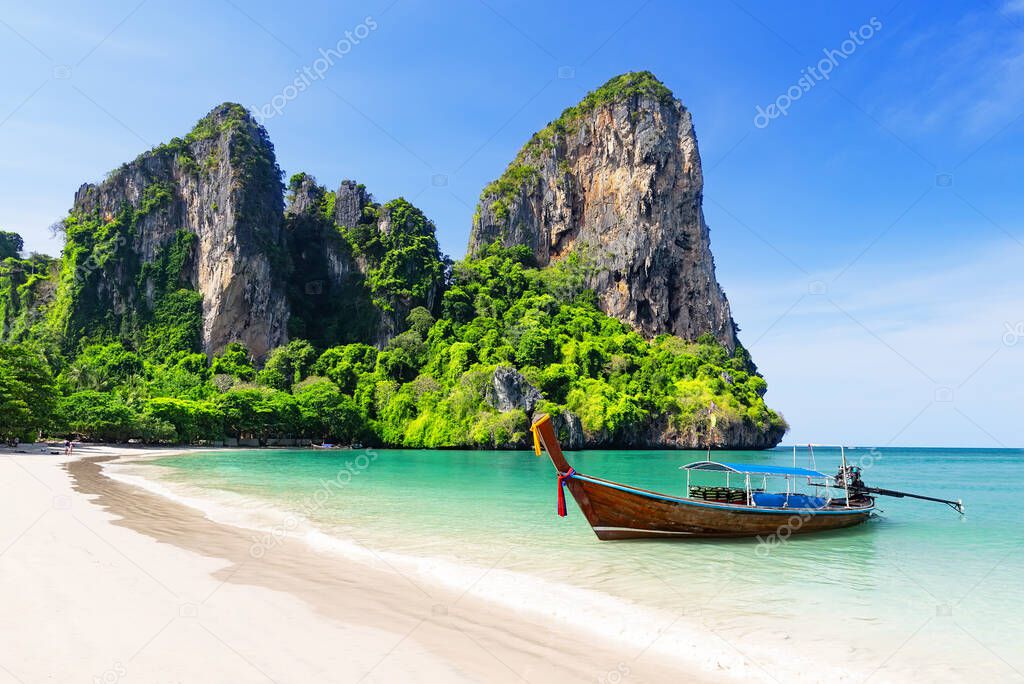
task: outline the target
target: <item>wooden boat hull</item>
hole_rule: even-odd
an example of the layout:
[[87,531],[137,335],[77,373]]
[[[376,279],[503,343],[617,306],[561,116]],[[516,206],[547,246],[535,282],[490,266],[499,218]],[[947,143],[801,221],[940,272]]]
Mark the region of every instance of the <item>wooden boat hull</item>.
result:
[[676,498],[582,475],[575,475],[566,481],[566,486],[600,540],[657,538],[769,537],[773,535],[784,536],[837,529],[856,525],[866,521],[875,507],[864,503],[848,509],[763,509],[730,504],[715,504]]
[[741,504],[720,503],[675,497],[577,473],[568,463],[561,450],[548,416],[542,416],[533,425],[538,453],[542,444],[551,459],[559,476],[559,481],[567,488],[599,539],[608,540],[647,538],[666,538],[781,537],[850,527],[866,521],[874,510],[874,500],[867,496],[852,502],[848,508],[844,502],[819,509],[753,507]]

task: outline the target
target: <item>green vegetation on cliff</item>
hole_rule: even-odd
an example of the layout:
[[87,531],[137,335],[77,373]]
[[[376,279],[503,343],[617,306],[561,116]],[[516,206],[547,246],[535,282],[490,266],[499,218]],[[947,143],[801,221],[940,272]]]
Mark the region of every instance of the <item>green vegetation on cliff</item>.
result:
[[55,277],[60,262],[44,255],[32,254],[26,259],[20,259],[21,237],[11,244],[11,250],[0,262],[0,339],[11,341],[24,339],[37,324],[53,297]]
[[[75,434],[88,439],[197,442],[236,437],[265,439],[294,437],[415,447],[502,447],[525,444],[529,419],[524,406],[496,407],[494,378],[497,368],[515,369],[544,396],[534,409],[577,418],[585,439],[610,444],[643,444],[645,432],[670,430],[698,441],[718,442],[718,433],[740,425],[756,431],[784,430],[784,421],[764,404],[765,380],[747,370],[749,359],[742,348],[733,356],[709,337],[691,343],[666,335],[649,342],[618,321],[598,312],[592,292],[583,288],[583,259],[572,256],[553,268],[534,269],[527,248],[501,249],[493,245],[479,258],[456,263],[438,317],[420,306],[409,313],[405,329],[381,349],[359,342],[319,349],[301,339],[274,350],[261,368],[242,345],[232,344],[211,360],[194,351],[192,303],[186,296],[160,321],[160,333],[142,339],[109,337],[86,344],[66,357],[49,358],[38,345],[0,346],[0,388],[6,401],[0,408],[0,433],[27,438],[39,430],[54,434]],[[158,273],[177,258],[170,252],[150,266]],[[183,294],[179,289],[163,299],[166,303]]]
[[[182,230],[177,231],[173,240],[158,252],[151,261],[142,261],[132,247],[146,218],[168,206],[173,190],[169,184],[159,182],[145,187],[138,208],[124,203],[116,215],[74,210],[63,222],[65,245],[58,274],[55,298],[46,320],[65,352],[74,353],[84,340],[99,340],[115,337],[129,339],[134,346],[151,350],[175,348],[183,345],[192,350],[198,349],[200,326],[199,295],[180,282],[181,274],[194,246],[195,234]],[[110,307],[110,301],[121,303],[120,307]],[[176,340],[168,347],[167,336]]]
[[[401,196],[382,205],[377,203],[360,187],[367,202],[354,226],[339,226],[335,220],[336,193],[319,186],[314,178],[303,172],[291,176],[288,187],[289,210],[285,219],[285,231],[289,247],[290,275],[287,280],[291,317],[288,328],[290,336],[304,338],[322,348],[337,343],[376,340],[381,327],[401,327],[409,310],[417,306],[436,307],[444,282],[445,262],[440,252],[434,225],[421,211]],[[387,326],[388,319],[396,319],[397,326]]]
[[421,211],[402,197],[384,204],[379,210],[380,216],[385,218],[385,223],[367,239],[351,234],[350,239],[358,253],[369,255],[372,264],[367,273],[367,284],[378,307],[385,311],[393,311],[397,301],[423,301],[443,278],[444,267],[433,224]]
[[361,374],[354,393],[378,435],[388,443],[429,447],[449,446],[469,442],[482,447],[524,442],[528,423],[524,410],[498,411],[486,401],[497,367],[515,368],[545,396],[536,409],[559,415],[568,411],[580,419],[585,435],[609,443],[638,444],[653,422],[667,419],[678,432],[716,440],[707,432],[706,415],[713,400],[720,428],[744,422],[757,429],[768,430],[783,425],[781,418],[766,407],[762,398],[766,387],[763,379],[746,371],[748,360],[743,351],[732,357],[711,338],[689,343],[666,335],[649,342],[618,321],[599,312],[591,292],[583,288],[580,259],[569,258],[551,269],[531,268],[528,248],[504,250],[491,246],[481,258],[456,264],[452,283],[444,298],[442,319],[413,325],[378,354],[376,368]]

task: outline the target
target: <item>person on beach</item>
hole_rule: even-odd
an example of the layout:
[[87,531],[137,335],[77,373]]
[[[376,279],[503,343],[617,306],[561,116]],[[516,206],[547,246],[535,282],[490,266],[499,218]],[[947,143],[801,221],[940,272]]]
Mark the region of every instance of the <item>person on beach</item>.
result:
[[65,456],[72,456],[73,454],[74,442],[70,439],[66,439],[65,444],[65,448],[64,452]]

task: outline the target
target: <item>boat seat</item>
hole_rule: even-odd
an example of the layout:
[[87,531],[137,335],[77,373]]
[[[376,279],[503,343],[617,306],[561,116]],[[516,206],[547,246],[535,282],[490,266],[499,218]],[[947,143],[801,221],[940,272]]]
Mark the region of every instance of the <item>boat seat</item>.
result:
[[690,486],[688,494],[689,498],[713,502],[743,504],[747,503],[747,497],[746,490],[741,488],[727,487]]
[[828,503],[827,499],[812,496],[804,494],[795,494],[755,492],[753,495],[754,504],[758,506],[776,508],[789,508],[812,509],[824,508]]

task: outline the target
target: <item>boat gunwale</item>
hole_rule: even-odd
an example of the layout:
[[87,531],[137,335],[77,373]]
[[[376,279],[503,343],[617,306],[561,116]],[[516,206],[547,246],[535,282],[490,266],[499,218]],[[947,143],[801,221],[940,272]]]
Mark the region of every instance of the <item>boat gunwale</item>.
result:
[[795,514],[824,515],[847,515],[873,512],[876,506],[873,501],[866,505],[852,505],[848,508],[831,509],[825,508],[794,508],[754,507],[744,504],[719,503],[700,501],[688,498],[675,497],[650,490],[635,487],[579,473],[573,473],[569,480],[576,479],[634,494],[647,498],[685,505],[731,511],[739,513],[756,514],[790,515]]

